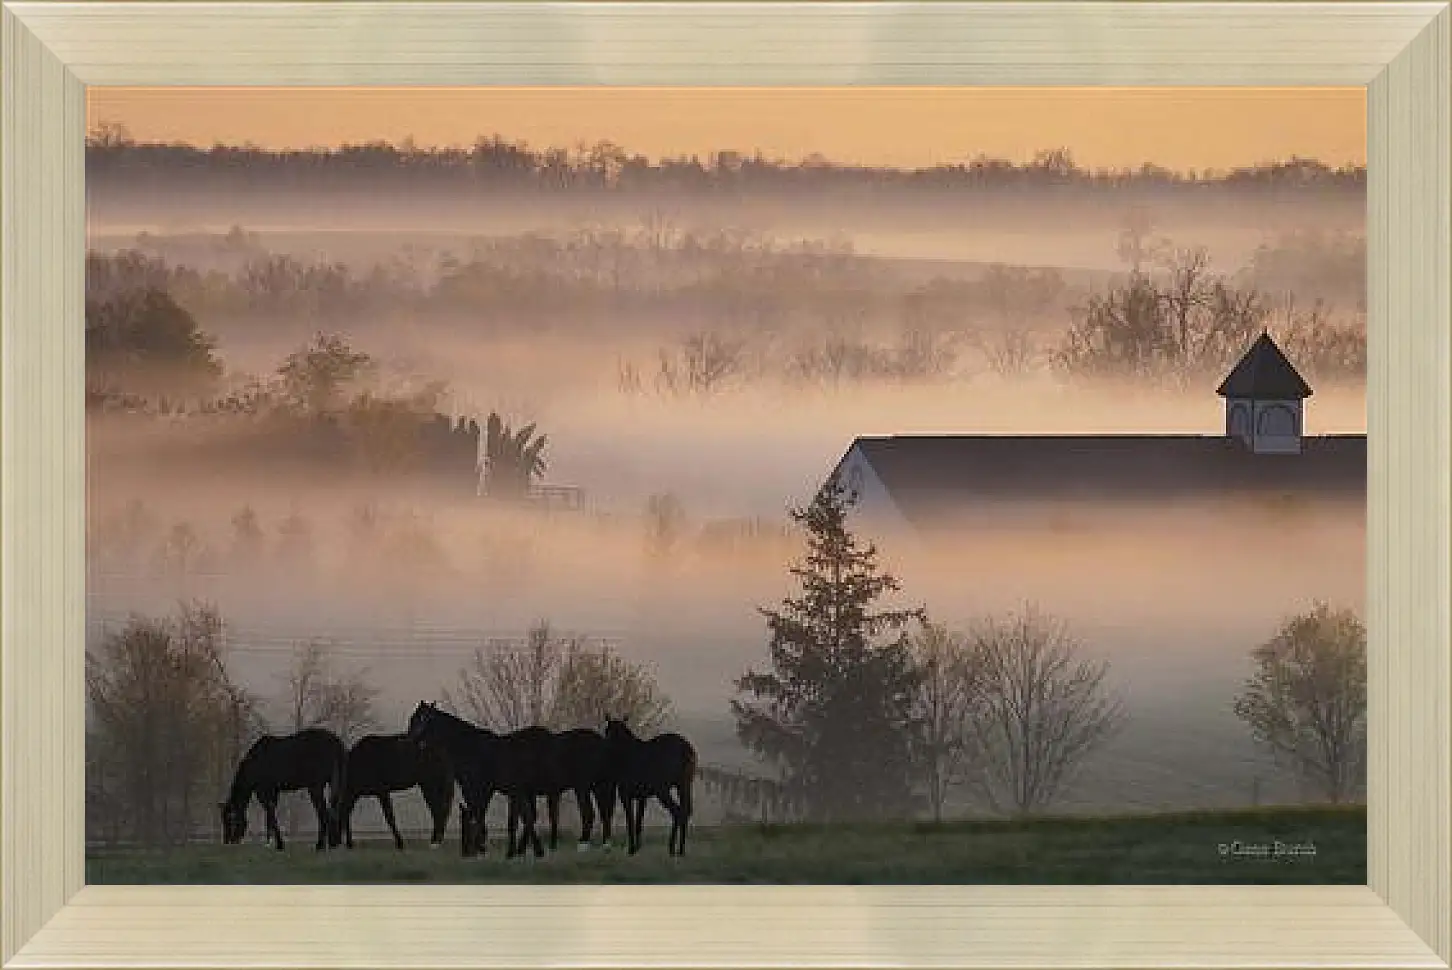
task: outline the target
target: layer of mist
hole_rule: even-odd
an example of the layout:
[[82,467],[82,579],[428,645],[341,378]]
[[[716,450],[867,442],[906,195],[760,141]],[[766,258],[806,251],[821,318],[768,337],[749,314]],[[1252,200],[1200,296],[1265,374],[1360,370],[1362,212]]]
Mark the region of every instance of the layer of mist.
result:
[[[297,642],[326,637],[346,662],[365,668],[382,688],[381,707],[398,725],[417,699],[439,697],[474,650],[491,638],[517,640],[534,621],[610,643],[654,669],[684,724],[708,725],[706,759],[719,765],[748,762],[731,738],[726,705],[734,678],[765,659],[766,628],[757,611],[791,592],[784,566],[801,555],[801,538],[786,529],[786,507],[804,502],[856,434],[906,430],[1088,433],[1116,429],[1127,414],[1143,414],[1142,430],[1214,432],[1215,407],[1099,391],[1083,398],[1001,387],[952,401],[883,391],[857,397],[845,406],[739,395],[712,405],[626,402],[610,407],[587,395],[557,397],[540,414],[560,456],[548,479],[587,487],[594,511],[540,518],[494,511],[473,500],[295,478],[279,488],[265,473],[216,479],[201,469],[155,481],[144,440],[93,435],[93,521],[114,517],[139,498],[165,523],[188,522],[215,559],[214,572],[178,577],[157,566],[94,570],[89,613],[93,635],[131,611],[163,614],[182,596],[213,601],[231,624],[239,675],[254,691],[273,696]],[[1032,601],[1066,620],[1093,655],[1109,660],[1133,714],[1124,735],[1076,791],[1085,806],[1181,806],[1244,801],[1258,775],[1269,799],[1276,773],[1258,758],[1229,708],[1252,649],[1284,619],[1322,599],[1361,610],[1364,593],[1364,512],[1354,507],[1309,503],[1292,516],[1256,503],[1207,502],[1130,510],[1076,507],[1067,514],[1028,507],[993,509],[1015,527],[922,541],[884,537],[884,564],[903,579],[903,598],[955,627]],[[251,569],[228,564],[232,517],[244,506],[254,508],[270,544],[281,520],[295,514],[310,524],[311,550],[301,564],[276,551]],[[647,548],[644,509],[649,495],[679,495],[688,518],[679,547],[662,559]],[[359,509],[378,509],[382,534],[366,542],[355,535]],[[1357,401],[1345,394],[1338,431],[1357,427]],[[914,413],[916,420],[892,426],[885,414]],[[157,430],[154,445],[165,449],[170,435]],[[1316,424],[1333,402],[1317,401]],[[984,416],[955,423],[953,413]]]
[[[1221,433],[1224,417],[1212,380],[1170,390],[989,366],[964,350],[924,380],[805,382],[771,378],[811,334],[897,339],[895,321],[806,310],[742,329],[744,363],[709,393],[679,394],[661,386],[662,363],[684,335],[723,324],[716,308],[664,310],[644,298],[581,309],[520,310],[492,291],[438,311],[413,303],[319,322],[324,312],[190,309],[216,344],[230,381],[268,373],[314,331],[338,331],[401,379],[446,381],[450,414],[499,414],[549,435],[547,484],[582,488],[586,508],[543,516],[501,510],[475,497],[473,481],[420,484],[242,459],[255,428],[239,419],[94,414],[88,427],[90,510],[88,629],[92,643],[135,613],[162,615],[184,597],[214,602],[225,619],[241,682],[273,699],[297,643],[319,637],[335,642],[335,654],[379,686],[384,724],[394,731],[417,700],[436,697],[489,638],[521,638],[532,622],[606,641],[651,667],[710,765],[750,764],[733,736],[727,704],[735,677],[766,660],[767,629],[758,611],[791,592],[786,568],[803,550],[786,510],[807,501],[856,436],[895,434]],[[1365,580],[1365,509],[1307,498],[1292,514],[1253,502],[1157,503],[1140,508],[1000,509],[1014,527],[881,540],[885,565],[903,580],[902,600],[955,627],[1032,602],[1064,620],[1092,656],[1108,660],[1131,715],[1123,734],[1079,775],[1065,809],[1208,807],[1298,798],[1297,788],[1255,750],[1230,705],[1249,668],[1248,651],[1317,600],[1362,610]],[[91,204],[91,245],[98,254],[136,248],[171,265],[236,274],[258,252],[341,263],[359,277],[394,263],[435,283],[441,258],[466,259],[521,231],[548,237],[639,219],[641,199],[622,209],[557,201],[451,209],[393,200],[173,198],[126,190],[113,180]],[[1058,335],[1082,301],[1122,274],[1123,205],[1075,201],[1070,219],[1052,198],[942,211],[867,207],[858,215],[761,204],[670,203],[673,232],[719,232],[724,218],[737,230],[848,247],[851,257],[832,271],[854,280],[866,265],[885,306],[928,282],[980,282],[991,263],[1056,269],[1064,286],[1026,310],[1005,304],[972,317],[985,331]],[[1166,204],[1155,231],[1179,244],[1205,246],[1222,272],[1241,274],[1277,232],[1361,232],[1364,211],[1337,201],[1279,207]],[[1308,434],[1365,433],[1365,390],[1357,380],[1325,380],[1307,405]],[[686,520],[669,551],[651,550],[645,532],[648,499],[669,493],[680,501]],[[250,560],[237,553],[234,516],[254,509],[265,541]],[[1346,299],[1335,271],[1297,287],[1297,300]],[[281,548],[282,521],[305,524],[306,547]],[[780,284],[782,305],[811,289],[795,277]],[[186,563],[166,551],[185,523]],[[629,292],[659,293],[644,269]]]

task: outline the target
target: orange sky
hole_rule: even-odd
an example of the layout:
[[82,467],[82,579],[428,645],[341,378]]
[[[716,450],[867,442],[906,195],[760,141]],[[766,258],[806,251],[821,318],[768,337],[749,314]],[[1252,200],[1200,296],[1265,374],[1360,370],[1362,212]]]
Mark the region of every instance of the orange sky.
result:
[[979,153],[1026,162],[1037,148],[1066,146],[1084,166],[1136,166],[1146,161],[1176,169],[1224,168],[1298,155],[1318,158],[1329,164],[1365,164],[1365,88],[1273,89],[1000,88],[712,89],[537,88],[533,89],[265,88],[92,88],[88,92],[91,125],[119,122],[137,139],[298,147],[412,137],[418,145],[460,145],[492,132],[536,146],[567,146],[606,139],[646,155],[702,154],[725,148],[796,160],[816,151],[837,162],[914,167],[964,160]]

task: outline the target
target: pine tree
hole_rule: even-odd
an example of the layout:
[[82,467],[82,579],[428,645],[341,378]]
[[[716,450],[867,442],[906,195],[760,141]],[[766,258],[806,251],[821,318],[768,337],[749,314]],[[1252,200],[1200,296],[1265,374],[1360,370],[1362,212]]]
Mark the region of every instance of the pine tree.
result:
[[821,820],[902,816],[913,811],[913,755],[917,729],[914,706],[917,673],[910,654],[905,625],[924,616],[921,609],[871,612],[876,600],[899,589],[898,580],[878,568],[876,546],[860,544],[848,528],[847,513],[855,500],[834,474],[807,508],[792,509],[791,519],[806,530],[807,556],[789,570],[800,582],[800,595],[783,600],[780,610],[761,609],[770,633],[771,672],[749,671],[735,686],[746,697],[731,701],[740,741],[780,769],[785,789],[800,799],[809,817]]

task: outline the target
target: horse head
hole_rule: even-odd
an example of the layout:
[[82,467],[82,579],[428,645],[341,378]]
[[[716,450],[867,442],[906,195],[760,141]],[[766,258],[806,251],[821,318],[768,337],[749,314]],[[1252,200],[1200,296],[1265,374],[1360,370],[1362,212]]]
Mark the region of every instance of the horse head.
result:
[[635,735],[628,725],[627,715],[617,718],[607,716],[604,734],[607,740],[614,742],[635,739]]
[[406,734],[409,740],[419,744],[438,720],[439,710],[432,702],[420,701],[410,717]]
[[240,844],[245,836],[247,825],[246,804],[239,805],[232,801],[219,802],[223,844]]

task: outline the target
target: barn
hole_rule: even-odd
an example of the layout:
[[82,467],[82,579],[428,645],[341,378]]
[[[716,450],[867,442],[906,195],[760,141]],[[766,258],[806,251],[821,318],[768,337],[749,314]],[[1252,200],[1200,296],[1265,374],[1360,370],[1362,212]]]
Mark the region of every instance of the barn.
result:
[[1268,333],[1261,334],[1216,390],[1225,403],[1225,432],[1216,435],[902,435],[855,438],[834,469],[857,499],[853,516],[873,527],[927,533],[950,521],[989,515],[1001,519],[1011,507],[1024,514],[1042,514],[1046,506],[1189,503],[1211,499],[1293,497],[1339,501],[1365,506],[1367,444],[1365,434],[1310,436],[1304,434],[1305,403],[1313,391]]

